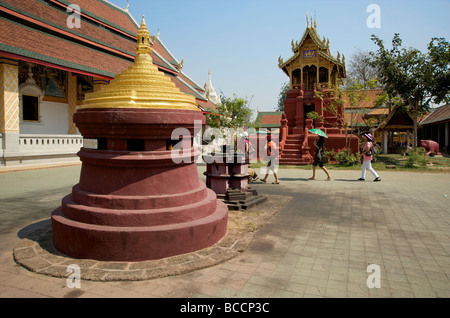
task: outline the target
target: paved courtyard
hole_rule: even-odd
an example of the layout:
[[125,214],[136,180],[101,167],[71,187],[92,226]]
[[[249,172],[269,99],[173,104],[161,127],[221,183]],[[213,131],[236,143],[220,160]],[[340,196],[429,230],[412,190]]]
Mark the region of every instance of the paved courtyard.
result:
[[[377,297],[400,298],[428,297],[435,298],[450,298],[450,174],[420,173],[380,171],[382,182],[359,181],[360,171],[331,171],[332,181],[324,181],[326,176],[321,170],[317,171],[317,180],[308,181],[312,171],[300,169],[283,169],[279,171],[280,185],[272,185],[273,176],[269,176],[268,183],[254,182],[251,186],[261,194],[289,196],[289,202],[255,234],[252,244],[239,255],[220,264],[186,274],[142,281],[104,282],[81,280],[81,288],[68,288],[66,279],[36,274],[15,263],[12,254],[12,249],[30,231],[48,224],[50,213],[78,181],[80,166],[26,171],[6,172],[0,170],[0,297],[121,297],[195,298],[200,297],[286,298],[321,297],[368,298]],[[199,166],[199,175],[203,178],[204,166]],[[374,264],[375,270],[367,267]]]

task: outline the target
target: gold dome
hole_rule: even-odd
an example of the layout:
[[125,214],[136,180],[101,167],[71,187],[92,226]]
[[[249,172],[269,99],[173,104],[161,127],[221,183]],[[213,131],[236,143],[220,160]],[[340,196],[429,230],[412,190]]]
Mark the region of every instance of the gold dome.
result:
[[194,96],[186,94],[180,91],[170,79],[154,65],[150,54],[152,51],[150,44],[150,36],[143,16],[141,25],[137,35],[137,39],[136,56],[133,65],[123,72],[115,76],[113,80],[100,91],[92,93],[86,94],[86,99],[80,107],[80,109],[93,108],[152,108],[193,110],[200,111],[198,107]]

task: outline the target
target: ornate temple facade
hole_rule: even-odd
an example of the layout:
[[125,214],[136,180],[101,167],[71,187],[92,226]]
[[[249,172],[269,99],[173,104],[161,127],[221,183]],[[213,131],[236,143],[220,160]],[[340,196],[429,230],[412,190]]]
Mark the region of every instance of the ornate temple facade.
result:
[[[3,0],[0,4],[0,33],[0,166],[55,161],[78,161],[76,154],[83,144],[83,140],[73,121],[73,115],[84,98],[85,94],[98,91],[118,74],[128,68],[133,62],[136,52],[136,34],[140,26],[126,9],[120,8],[105,0]],[[194,96],[198,106],[203,109],[214,108],[214,104],[206,97],[205,89],[198,85],[182,71],[183,61],[179,62],[161,41],[159,33],[151,37],[152,57],[155,65],[183,92]]]
[[[307,16],[307,27],[300,41],[291,41],[293,56],[285,61],[280,57],[278,61],[279,68],[290,78],[290,88],[284,103],[284,113],[281,120],[280,135],[280,164],[302,165],[311,163],[314,152],[313,142],[316,135],[308,134],[308,129],[318,128],[324,131],[329,137],[326,142],[326,147],[336,149],[345,147],[346,141],[343,128],[344,124],[343,107],[338,107],[331,110],[330,106],[334,98],[331,93],[331,88],[339,84],[341,79],[346,78],[345,57],[338,52],[335,57],[330,53],[329,39],[321,38],[318,33],[316,20]],[[350,135],[349,145],[353,152],[358,151],[358,142],[357,137]],[[308,119],[310,112],[315,112],[316,120]]]

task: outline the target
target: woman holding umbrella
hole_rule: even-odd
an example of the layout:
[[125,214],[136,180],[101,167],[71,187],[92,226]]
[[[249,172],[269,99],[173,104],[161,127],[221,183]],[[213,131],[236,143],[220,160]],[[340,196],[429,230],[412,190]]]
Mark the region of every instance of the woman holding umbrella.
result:
[[326,181],[330,181],[332,179],[329,173],[325,167],[324,166],[323,161],[323,157],[325,138],[327,138],[327,136],[322,130],[318,129],[310,129],[309,132],[313,133],[318,135],[318,139],[314,139],[314,145],[316,149],[314,158],[314,162],[312,163],[313,169],[313,176],[308,180],[315,180],[316,171],[316,167],[318,164],[320,168],[326,173],[327,177]]

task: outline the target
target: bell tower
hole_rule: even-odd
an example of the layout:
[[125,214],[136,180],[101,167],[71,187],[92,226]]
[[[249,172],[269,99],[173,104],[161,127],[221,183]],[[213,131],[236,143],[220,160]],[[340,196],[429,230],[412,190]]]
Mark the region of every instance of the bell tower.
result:
[[[289,164],[309,164],[314,150],[311,143],[305,135],[307,128],[318,128],[323,130],[335,144],[341,144],[340,140],[344,133],[343,128],[344,118],[343,109],[331,112],[327,107],[335,97],[331,96],[331,88],[336,87],[346,75],[345,58],[338,50],[335,57],[330,50],[330,42],[328,38],[320,37],[317,31],[317,22],[315,17],[306,15],[307,27],[301,39],[297,41],[292,40],[291,45],[293,55],[288,59],[284,61],[280,55],[277,66],[290,78],[290,89],[287,94],[284,104],[285,122],[287,126],[285,140],[281,140],[281,145],[285,147],[281,152],[280,163]],[[318,115],[315,121],[308,119],[308,113],[314,112]],[[319,91],[323,98],[317,96]]]

